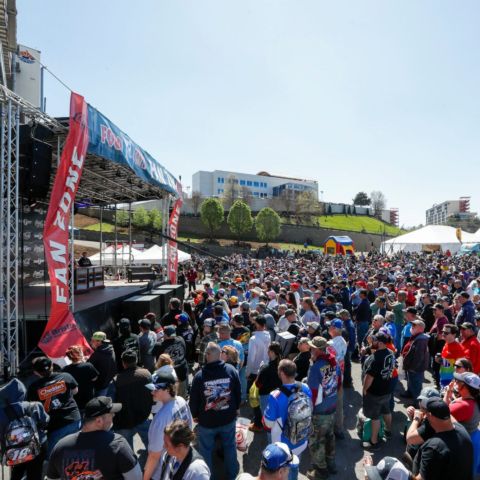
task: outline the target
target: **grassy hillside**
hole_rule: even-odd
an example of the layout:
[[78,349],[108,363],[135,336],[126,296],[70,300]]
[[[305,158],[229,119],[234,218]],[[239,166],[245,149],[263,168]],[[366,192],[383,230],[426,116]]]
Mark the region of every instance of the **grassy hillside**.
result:
[[363,232],[377,234],[382,234],[394,236],[405,232],[399,228],[383,222],[375,218],[364,216],[342,215],[332,215],[328,216],[317,216],[317,225],[326,228],[345,230],[356,232]]

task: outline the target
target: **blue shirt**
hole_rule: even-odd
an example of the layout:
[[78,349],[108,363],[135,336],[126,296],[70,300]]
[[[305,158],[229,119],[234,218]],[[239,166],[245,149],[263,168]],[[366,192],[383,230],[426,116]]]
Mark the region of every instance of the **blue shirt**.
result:
[[341,373],[339,365],[332,366],[327,360],[320,358],[311,365],[308,374],[307,383],[311,390],[318,390],[318,395],[322,396],[322,401],[316,400],[317,405],[314,406],[314,413],[326,415],[336,412],[336,408],[338,383]]
[[[288,397],[278,389],[277,389],[270,393],[267,406],[264,413],[265,424],[266,422],[267,426],[269,422],[275,422],[271,428],[272,442],[280,441],[286,443],[296,456],[306,448],[308,441],[306,440],[297,444],[291,444],[289,440],[284,436],[282,431],[287,419],[288,407]],[[302,382],[301,385],[301,390],[312,399],[312,394],[310,388]],[[297,385],[296,384],[285,384],[283,386],[291,390]]]
[[396,325],[392,322],[389,322],[385,323],[385,328],[388,329],[390,335],[393,341],[394,342],[395,342],[397,329],[396,330]]

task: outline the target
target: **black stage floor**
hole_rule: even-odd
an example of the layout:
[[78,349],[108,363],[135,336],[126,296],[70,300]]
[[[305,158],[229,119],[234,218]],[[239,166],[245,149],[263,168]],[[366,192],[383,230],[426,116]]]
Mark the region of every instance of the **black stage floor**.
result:
[[[85,293],[75,295],[74,300],[74,314],[104,304],[121,301],[131,296],[138,294],[146,289],[146,284],[136,284],[129,286],[110,286],[100,289],[95,289]],[[50,291],[50,286],[45,286],[26,286],[23,290],[19,292],[19,316],[29,320],[43,320],[49,317],[51,300]]]

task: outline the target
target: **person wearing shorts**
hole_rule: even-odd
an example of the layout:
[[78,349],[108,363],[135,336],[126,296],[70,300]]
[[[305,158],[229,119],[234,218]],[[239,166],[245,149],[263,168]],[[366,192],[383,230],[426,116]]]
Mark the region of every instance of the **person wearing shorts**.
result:
[[367,447],[371,450],[379,447],[378,436],[380,428],[380,415],[384,418],[386,435],[388,436],[391,430],[392,418],[389,405],[391,396],[390,387],[390,383],[395,365],[395,358],[392,352],[386,347],[390,337],[384,333],[379,332],[372,337],[372,343],[371,347],[373,352],[365,361],[363,369],[363,412],[366,417],[372,419],[372,427],[371,440]]

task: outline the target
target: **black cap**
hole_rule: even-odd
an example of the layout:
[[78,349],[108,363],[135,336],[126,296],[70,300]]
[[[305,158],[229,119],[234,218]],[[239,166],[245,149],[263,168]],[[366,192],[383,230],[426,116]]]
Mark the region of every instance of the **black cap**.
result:
[[161,389],[165,389],[168,385],[174,385],[177,380],[171,371],[160,371],[152,376],[152,382],[145,385],[146,388],[152,391]]
[[387,343],[390,341],[390,337],[384,333],[380,331],[379,332],[371,337],[375,340],[386,344]]
[[121,356],[121,360],[123,361],[127,364],[135,363],[139,360],[138,359],[136,352],[133,350],[129,349],[125,351],[124,351]]
[[417,315],[418,311],[417,310],[415,307],[409,307],[404,311],[407,313],[414,314],[412,315]]
[[459,295],[463,297],[464,298],[469,299],[470,297],[469,293],[468,293],[464,291],[462,291]]
[[433,416],[437,418],[442,420],[446,420],[450,418],[450,412],[449,407],[446,402],[437,398],[433,397],[425,401],[425,407],[426,411],[430,413]]
[[34,371],[39,373],[43,373],[49,371],[52,365],[52,361],[47,357],[43,356],[39,357],[38,357],[33,360],[32,365]]
[[122,408],[122,403],[114,403],[110,397],[103,396],[99,396],[89,401],[85,406],[84,414],[86,418],[93,418],[109,413],[118,413]]
[[243,324],[245,323],[244,320],[245,320],[243,315],[241,314],[236,314],[232,317],[232,321],[239,324]]
[[124,317],[120,319],[118,325],[119,327],[124,326],[130,326],[131,322],[130,323],[130,319]]

